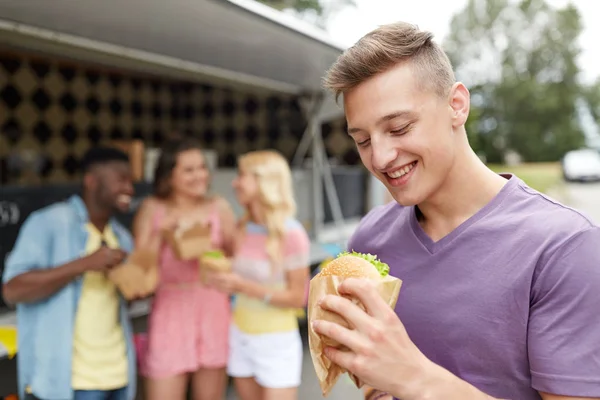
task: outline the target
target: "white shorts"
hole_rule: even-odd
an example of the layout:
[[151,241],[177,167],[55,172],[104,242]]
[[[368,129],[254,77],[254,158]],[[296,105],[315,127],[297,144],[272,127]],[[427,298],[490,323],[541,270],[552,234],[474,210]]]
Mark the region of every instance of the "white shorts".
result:
[[235,325],[231,323],[230,334],[230,350],[227,370],[229,376],[236,378],[254,378],[261,387],[278,389],[298,387],[301,382],[303,351],[302,340],[298,331],[253,335],[241,332]]

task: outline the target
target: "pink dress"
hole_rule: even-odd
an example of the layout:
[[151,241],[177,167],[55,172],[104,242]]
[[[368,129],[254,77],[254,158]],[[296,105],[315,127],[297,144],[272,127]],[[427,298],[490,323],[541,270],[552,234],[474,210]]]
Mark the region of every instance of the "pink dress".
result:
[[[228,337],[230,321],[230,303],[228,295],[202,285],[199,279],[198,261],[182,261],[176,258],[168,244],[163,244],[159,258],[160,281],[154,297],[148,324],[147,348],[140,366],[141,374],[151,378],[162,378],[196,371],[201,368],[223,368],[227,364],[229,348]],[[223,241],[218,211],[215,206],[210,214],[213,246],[221,247]],[[157,229],[166,211],[162,206],[154,215],[153,229]]]

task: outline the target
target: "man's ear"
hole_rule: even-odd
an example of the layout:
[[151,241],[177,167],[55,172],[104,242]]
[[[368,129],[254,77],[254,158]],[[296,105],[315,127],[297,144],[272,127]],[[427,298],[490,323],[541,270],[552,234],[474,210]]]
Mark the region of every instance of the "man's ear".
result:
[[470,94],[465,85],[460,82],[456,82],[452,87],[449,94],[449,104],[452,120],[453,127],[463,126],[466,122],[468,118],[470,109]]
[[84,174],[83,179],[83,183],[84,187],[90,190],[94,190],[96,188],[97,184],[97,180],[96,176],[92,173],[88,172]]

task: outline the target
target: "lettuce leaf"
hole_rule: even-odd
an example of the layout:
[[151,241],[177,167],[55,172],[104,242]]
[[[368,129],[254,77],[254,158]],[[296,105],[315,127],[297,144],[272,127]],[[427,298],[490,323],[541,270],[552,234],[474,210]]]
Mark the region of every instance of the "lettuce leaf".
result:
[[209,258],[218,259],[225,258],[225,256],[223,252],[219,250],[215,250],[213,251],[209,251],[204,253],[203,256]]
[[389,275],[389,265],[379,260],[378,260],[377,256],[367,253],[360,253],[354,251],[350,252],[343,252],[337,255],[339,257],[349,255],[359,257],[371,263],[377,269],[381,276],[381,277],[385,277]]

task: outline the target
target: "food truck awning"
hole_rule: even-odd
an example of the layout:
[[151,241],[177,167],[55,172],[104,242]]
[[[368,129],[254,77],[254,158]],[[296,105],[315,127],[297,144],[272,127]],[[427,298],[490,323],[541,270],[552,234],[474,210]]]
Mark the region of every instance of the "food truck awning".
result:
[[[293,17],[251,0],[179,0],[159,1],[131,0],[75,1],[67,0],[0,1],[0,44],[110,65],[174,76],[185,79],[207,79],[227,85],[239,87],[250,87],[297,94],[321,93],[321,80],[324,73],[345,47],[337,44],[322,31]],[[341,108],[328,96],[318,113],[321,120],[331,119],[341,115]]]
[[[343,110],[321,88],[321,80],[325,71],[343,51],[344,46],[335,43],[323,32],[292,17],[250,0],[176,0],[162,1],[128,0],[77,1],[69,0],[27,0],[23,1],[0,1],[0,46],[51,55],[164,76],[195,81],[206,81],[235,89],[261,90],[308,96],[307,116],[309,127],[296,158],[301,159],[311,143],[313,153],[314,203],[317,208],[323,205],[321,179],[325,180],[327,193],[337,224],[342,218],[329,167],[324,152],[319,123],[343,116]],[[14,326],[14,314],[0,315],[0,327]],[[132,316],[142,315],[148,310],[146,305],[140,304],[131,308]],[[312,262],[317,262],[331,254],[322,249],[312,255]],[[0,360],[5,356],[7,343],[0,346]],[[322,210],[318,211],[315,224],[322,222]]]

